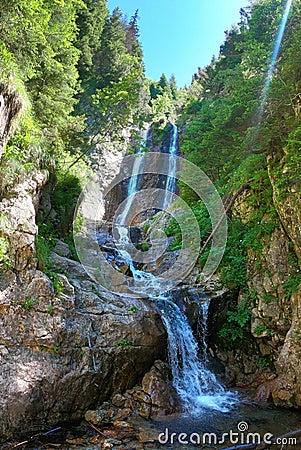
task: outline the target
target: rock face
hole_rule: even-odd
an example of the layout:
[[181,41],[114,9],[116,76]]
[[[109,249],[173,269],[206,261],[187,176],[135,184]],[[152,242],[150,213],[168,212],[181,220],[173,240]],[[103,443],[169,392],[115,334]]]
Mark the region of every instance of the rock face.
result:
[[12,131],[15,117],[16,117],[22,108],[22,101],[20,97],[17,93],[12,86],[7,85],[0,82],[0,160],[3,153],[4,145],[9,136]]
[[1,372],[1,409],[0,432],[2,436],[7,437],[18,431],[40,427],[58,422],[79,419],[89,407],[102,402],[116,392],[123,391],[137,383],[156,358],[164,356],[165,334],[157,314],[142,300],[132,300],[124,299],[102,291],[89,279],[80,264],[53,253],[52,258],[55,268],[67,272],[68,276],[58,274],[55,286],[59,286],[56,293],[49,278],[41,272],[33,270],[27,272],[20,282],[13,273],[3,274],[0,310],[1,330],[0,338]]
[[58,242],[56,246],[57,253],[52,254],[52,269],[47,275],[38,270],[35,248],[35,238],[37,234],[36,216],[41,190],[47,178],[47,173],[36,171],[19,180],[0,203],[1,227],[1,238],[7,245],[0,264],[0,441],[22,432],[51,426],[60,421],[70,421],[82,418],[86,410],[104,401],[117,392],[124,391],[138,383],[156,359],[165,357],[166,336],[160,318],[146,301],[117,296],[99,288],[87,275],[81,264],[67,258],[70,252],[64,243]]
[[158,359],[150,371],[145,374],[140,385],[128,390],[122,394],[118,393],[114,395],[111,402],[106,402],[96,410],[88,410],[85,415],[86,420],[98,425],[102,425],[109,422],[128,419],[133,414],[138,414],[145,419],[149,419],[158,416],[163,416],[181,411],[179,399],[171,381],[171,372],[169,366]]
[[40,191],[47,178],[47,172],[36,171],[29,174],[18,182],[10,191],[6,198],[2,198],[0,202],[0,218],[1,216],[0,228],[2,237],[8,242],[9,246],[8,257],[11,265],[17,272],[35,268],[37,260],[34,258],[35,248],[35,237],[38,230],[35,222],[36,210],[38,204]]

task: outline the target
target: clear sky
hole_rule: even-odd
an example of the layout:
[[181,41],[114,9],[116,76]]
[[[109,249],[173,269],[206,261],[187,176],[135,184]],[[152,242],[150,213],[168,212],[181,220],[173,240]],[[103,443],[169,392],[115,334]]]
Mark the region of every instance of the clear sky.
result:
[[218,55],[220,46],[224,40],[224,31],[230,29],[232,24],[236,24],[239,20],[239,8],[249,5],[248,0],[108,0],[108,6],[111,11],[117,6],[130,18],[138,8],[139,12],[140,41],[143,47],[146,75],[155,80],[159,79],[163,71],[169,79],[173,72],[179,86],[190,85],[192,74],[197,71],[198,66],[204,67],[210,63],[213,54]]

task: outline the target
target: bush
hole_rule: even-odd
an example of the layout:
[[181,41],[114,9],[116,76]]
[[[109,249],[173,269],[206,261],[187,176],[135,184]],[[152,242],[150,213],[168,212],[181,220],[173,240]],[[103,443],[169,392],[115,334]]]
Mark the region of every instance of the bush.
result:
[[36,252],[38,260],[38,269],[42,271],[46,271],[48,267],[49,269],[50,263],[50,255],[53,246],[51,237],[47,238],[47,237],[41,235],[37,235],[35,241]]

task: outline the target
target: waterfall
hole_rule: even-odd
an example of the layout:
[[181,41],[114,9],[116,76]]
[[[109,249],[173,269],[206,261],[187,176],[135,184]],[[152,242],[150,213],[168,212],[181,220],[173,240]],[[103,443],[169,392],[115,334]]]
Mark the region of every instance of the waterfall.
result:
[[177,148],[178,130],[176,125],[172,125],[172,129],[170,137],[169,153],[170,157],[169,159],[168,174],[165,187],[165,194],[163,206],[163,212],[167,209],[171,202],[172,198],[172,193],[174,193],[176,189],[176,162]]
[[[195,339],[191,328],[186,317],[178,306],[173,302],[171,297],[167,298],[161,297],[153,300],[155,301],[168,335],[168,348],[169,362],[172,372],[173,380],[173,384],[181,400],[186,411],[193,415],[198,414],[205,409],[211,409],[223,412],[227,412],[231,406],[235,403],[234,395],[223,388],[214,375],[206,366],[207,357],[199,358],[198,353],[198,345]],[[205,347],[202,353],[206,353],[207,347]],[[208,307],[209,303],[205,306]]]
[[[183,404],[184,409],[192,414],[199,414],[204,408],[226,412],[235,401],[232,394],[226,391],[218,381],[213,373],[206,367],[207,361],[207,349],[206,336],[209,301],[201,303],[202,319],[203,357],[198,356],[198,345],[188,321],[186,317],[181,310],[173,301],[172,296],[160,296],[162,279],[150,273],[137,269],[128,250],[131,244],[127,222],[128,215],[133,204],[135,195],[138,190],[138,179],[144,159],[142,155],[138,154],[133,165],[131,178],[128,185],[127,196],[122,212],[118,216],[116,221],[119,238],[117,248],[120,255],[129,265],[134,281],[132,291],[135,292],[135,282],[138,287],[137,292],[149,297],[160,314],[168,336],[168,353],[173,379],[173,384]],[[168,174],[165,187],[165,194],[163,202],[163,209],[166,210],[172,201],[172,195],[176,189],[176,162],[178,131],[177,127],[173,124],[170,136]],[[164,291],[166,291],[167,280],[164,280]]]

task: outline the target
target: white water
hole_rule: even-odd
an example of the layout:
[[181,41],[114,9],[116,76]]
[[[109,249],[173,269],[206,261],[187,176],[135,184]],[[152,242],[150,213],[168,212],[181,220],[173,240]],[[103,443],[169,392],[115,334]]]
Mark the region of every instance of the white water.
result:
[[201,302],[200,307],[202,311],[201,323],[202,333],[202,347],[203,351],[202,354],[202,358],[205,364],[208,362],[208,352],[207,337],[207,333],[208,315],[210,302],[208,298],[207,300]]
[[165,190],[165,194],[163,206],[163,211],[165,211],[171,203],[172,198],[172,194],[176,191],[176,161],[177,149],[178,129],[176,125],[172,125],[172,131],[170,137],[169,156],[168,176],[166,181]]
[[[153,299],[159,308],[162,320],[168,334],[168,343],[169,363],[171,367],[173,378],[173,384],[181,400],[186,411],[193,415],[199,414],[205,409],[210,409],[217,410],[221,412],[227,412],[237,401],[232,393],[226,391],[218,381],[215,376],[206,366],[207,356],[199,358],[198,353],[198,345],[195,339],[191,328],[186,317],[177,305],[173,303],[172,298],[162,298]],[[206,354],[206,348],[202,350]]]
[[144,161],[143,154],[139,153],[135,159],[130,180],[128,185],[126,201],[122,213],[118,215],[116,222],[117,225],[123,226],[126,224],[126,220],[133,203],[135,194],[137,192],[139,175],[138,175],[141,167]]
[[[206,409],[217,410],[223,412],[227,412],[234,402],[233,395],[226,391],[218,381],[213,373],[206,367],[207,359],[206,328],[209,303],[202,303],[203,316],[202,320],[203,334],[203,356],[198,356],[198,345],[187,319],[178,306],[172,302],[172,297],[160,296],[160,284],[164,281],[150,273],[136,269],[131,256],[128,250],[131,245],[127,222],[128,215],[133,204],[135,195],[138,189],[138,174],[144,159],[138,156],[133,165],[132,176],[129,182],[125,207],[117,219],[119,241],[117,245],[119,253],[129,266],[134,279],[132,290],[142,292],[155,304],[160,314],[168,335],[168,343],[169,363],[171,367],[173,378],[173,384],[183,404],[184,409],[192,414],[197,414]],[[173,194],[176,188],[176,165],[177,141],[178,133],[177,128],[174,124],[170,136],[168,176],[166,182],[163,208],[164,210],[170,205]],[[166,279],[163,291],[166,291]]]

